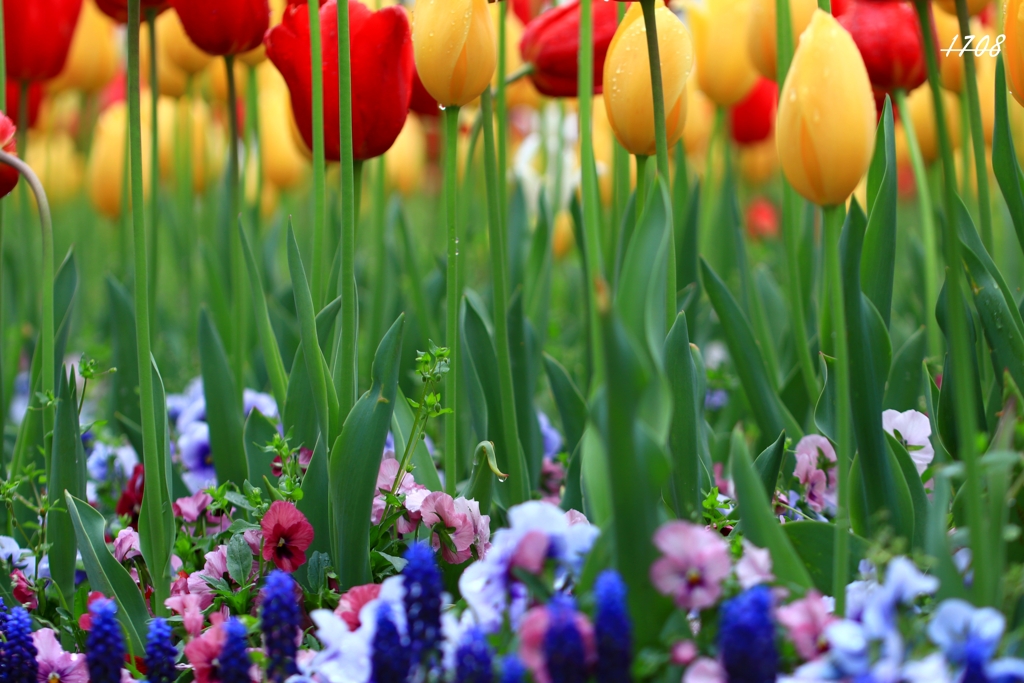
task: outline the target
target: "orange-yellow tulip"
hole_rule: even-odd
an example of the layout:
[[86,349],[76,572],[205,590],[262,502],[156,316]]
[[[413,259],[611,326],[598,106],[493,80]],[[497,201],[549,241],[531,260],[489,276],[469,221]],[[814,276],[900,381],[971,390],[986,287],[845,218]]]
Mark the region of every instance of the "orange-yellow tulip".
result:
[[[95,128],[87,172],[87,191],[94,207],[101,213],[115,220],[121,213],[122,188],[125,177],[125,165],[127,129],[127,104],[122,101],[111,105],[99,117]],[[151,182],[149,104],[150,100],[148,92],[143,92],[141,100],[142,106],[141,122],[143,187],[144,196],[148,195]]]
[[[923,160],[927,165],[937,160],[940,152],[938,144],[936,120],[932,94],[929,84],[926,82],[907,95],[907,105]],[[942,89],[943,106],[947,129],[953,148],[958,149],[960,142],[959,100],[953,93]]]
[[942,84],[944,88],[953,92],[960,92],[963,86],[964,68],[964,60],[956,51],[952,51],[948,54],[944,51],[952,46],[956,49],[963,47],[963,41],[960,37],[959,23],[955,13],[949,14],[936,5],[933,5],[933,14],[939,50],[939,59]]
[[427,148],[426,135],[422,123],[417,115],[410,113],[401,132],[392,147],[384,157],[389,184],[402,194],[407,196],[415,193],[422,188],[426,169],[426,160]]
[[1024,105],[1024,7],[1021,0],[1007,0],[1005,7],[1004,24],[1005,41],[1002,47],[1002,52],[1006,70],[1007,83],[1010,91],[1019,104]]
[[[751,0],[747,30],[747,46],[750,58],[755,68],[767,79],[776,80],[777,65],[776,30],[776,0]],[[816,0],[789,0],[792,34],[795,37],[800,35],[809,23],[817,5]]]
[[176,12],[172,11],[163,13],[156,18],[157,44],[158,50],[165,53],[172,64],[187,74],[194,75],[202,71],[213,61],[214,57],[203,51],[189,38]]
[[487,8],[487,0],[422,0],[415,5],[412,37],[417,71],[426,89],[441,106],[463,106],[477,98],[490,83],[496,66],[496,43],[491,18]]
[[87,93],[97,93],[113,79],[117,72],[119,61],[117,46],[116,24],[96,7],[94,0],[84,0],[80,16],[63,70],[48,86],[51,91],[58,91],[72,89]]
[[295,187],[305,179],[311,166],[309,153],[294,122],[287,87],[281,74],[269,62],[258,66],[260,147],[259,152],[262,162],[264,177],[281,190],[287,190]]
[[750,10],[750,0],[708,0],[702,4],[693,4],[688,7],[696,56],[698,85],[709,98],[720,106],[731,106],[744,98],[755,84],[758,74],[752,62],[748,49],[746,34]]
[[67,132],[59,130],[49,133],[30,131],[26,156],[26,161],[34,170],[42,183],[52,207],[65,203],[76,195],[81,187],[83,172],[83,161],[75,147],[75,142]]

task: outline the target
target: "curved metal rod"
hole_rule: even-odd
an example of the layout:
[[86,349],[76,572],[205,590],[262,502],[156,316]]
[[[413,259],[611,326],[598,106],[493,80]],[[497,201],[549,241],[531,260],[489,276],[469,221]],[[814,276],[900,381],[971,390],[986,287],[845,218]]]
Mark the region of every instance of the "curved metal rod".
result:
[[[54,285],[53,232],[51,213],[47,198],[41,182],[31,167],[19,157],[0,150],[0,163],[13,167],[22,175],[31,188],[36,200],[40,217],[42,236],[42,306],[41,339],[42,357],[41,361],[42,391],[46,396],[53,396],[55,391],[54,324]],[[43,414],[45,431],[51,431],[53,420],[52,405],[45,409]]]

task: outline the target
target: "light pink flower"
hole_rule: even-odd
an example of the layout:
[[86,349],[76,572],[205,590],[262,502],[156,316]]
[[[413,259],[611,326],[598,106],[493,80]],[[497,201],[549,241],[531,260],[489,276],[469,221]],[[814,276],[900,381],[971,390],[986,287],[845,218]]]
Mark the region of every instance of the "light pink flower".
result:
[[12,595],[16,601],[28,610],[32,611],[38,608],[38,598],[33,585],[25,575],[22,570],[16,569],[10,575],[11,581]]
[[204,611],[213,603],[213,596],[209,593],[203,594],[190,594],[173,596],[165,600],[165,606],[176,614],[183,616],[184,629],[193,637],[198,637],[202,631],[204,624]]
[[[549,626],[550,618],[548,606],[542,605],[530,609],[524,615],[519,627],[519,655],[523,663],[532,673],[536,683],[551,683],[550,675],[548,671],[544,654],[544,640]],[[585,615],[578,612],[575,615],[575,624],[583,641],[586,663],[589,669],[597,663],[596,641],[593,627]]]
[[894,410],[887,410],[882,413],[883,429],[901,441],[907,447],[909,454],[913,460],[920,475],[926,470],[934,458],[934,450],[930,440],[931,434],[931,426],[929,418],[925,415],[915,410],[909,410],[902,413]]
[[548,553],[550,542],[548,535],[544,532],[539,530],[530,530],[524,535],[517,545],[513,553],[510,564],[510,568],[520,567],[531,574],[538,575],[542,572]]
[[[400,465],[391,452],[386,451],[378,472],[371,514],[371,523],[376,525],[381,523],[386,505],[386,501],[382,491],[391,491],[399,471]],[[419,503],[429,492],[425,487],[416,483],[412,474],[407,472],[402,478],[396,494],[408,496],[415,492],[423,492],[418,498]],[[411,511],[406,504],[407,513],[396,521],[396,530],[401,534],[414,533],[420,520],[418,511]]]
[[786,628],[800,656],[807,661],[814,660],[828,650],[828,644],[825,638],[825,632],[829,624],[837,620],[819,592],[811,589],[805,597],[780,607],[776,611],[777,620]]
[[213,624],[205,633],[189,642],[185,648],[185,657],[194,669],[196,683],[218,683],[220,678],[217,674],[218,666],[218,660],[226,640],[226,634],[221,624]]
[[564,516],[568,522],[569,526],[573,526],[577,524],[584,524],[589,525],[589,522],[586,516],[581,512],[571,508],[570,510],[566,511]]
[[454,506],[457,513],[465,514],[469,519],[473,527],[474,533],[473,547],[478,559],[483,558],[490,547],[490,530],[489,525],[490,519],[489,515],[481,515],[479,503],[474,500],[459,497],[454,500]]
[[674,643],[670,652],[671,656],[671,660],[673,664],[685,666],[689,664],[696,659],[698,652],[696,645],[692,640],[685,640]]
[[728,546],[718,533],[685,521],[672,521],[661,526],[654,535],[653,542],[663,554],[650,568],[650,580],[661,593],[672,596],[679,607],[685,610],[706,608],[715,604],[721,594],[721,585],[731,572],[731,564]]
[[558,505],[561,500],[561,488],[566,476],[566,471],[563,465],[559,462],[549,457],[545,457],[542,462],[541,479],[541,491],[545,494],[542,499],[553,504]]
[[829,504],[836,504],[837,473],[832,465],[836,462],[836,454],[830,441],[821,435],[807,435],[800,440],[795,448],[796,460],[794,475],[805,488],[805,496],[810,507],[817,512],[821,512]]
[[742,539],[743,554],[736,566],[736,575],[741,587],[745,590],[762,583],[769,583],[775,579],[772,569],[772,559],[769,551],[755,546],[746,539]]
[[129,526],[119,532],[114,543],[114,557],[119,562],[123,562],[141,556],[140,541],[138,533]]
[[351,631],[355,632],[361,625],[360,612],[366,604],[378,598],[381,590],[381,584],[372,583],[354,587],[342,595],[334,612],[339,617],[346,623]]
[[728,683],[728,678],[724,669],[718,661],[710,658],[703,657],[696,660],[686,671],[682,679],[682,683]]
[[206,491],[200,491],[193,495],[177,499],[172,505],[172,509],[175,516],[180,518],[187,523],[195,523],[199,519],[201,514],[206,511],[207,507],[213,502],[213,498]]
[[213,579],[227,578],[227,564],[226,545],[221,545],[215,550],[206,554],[204,568],[190,575],[187,584],[189,593],[197,594],[212,593],[212,589],[203,578],[204,576]]
[[37,680],[44,683],[53,681],[61,683],[89,683],[89,678],[86,657],[80,654],[73,654],[65,652],[56,638],[53,629],[45,628],[32,634],[33,642],[37,651],[37,658],[38,667]]
[[[423,523],[432,529],[431,544],[435,550],[440,549],[443,559],[452,564],[460,564],[470,559],[472,554],[470,549],[477,536],[470,517],[456,510],[454,499],[448,494],[441,492],[431,492],[424,500],[420,509]],[[451,545],[442,542],[441,536],[434,527],[439,524],[445,528],[451,541]]]
[[713,473],[715,481],[715,485],[721,495],[731,499],[735,498],[733,482],[731,479],[724,476],[724,467],[722,463],[713,463]]

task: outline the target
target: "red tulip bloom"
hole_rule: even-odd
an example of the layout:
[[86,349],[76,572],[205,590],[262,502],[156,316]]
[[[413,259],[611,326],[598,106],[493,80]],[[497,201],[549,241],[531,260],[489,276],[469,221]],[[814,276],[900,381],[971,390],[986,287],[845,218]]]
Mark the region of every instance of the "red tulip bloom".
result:
[[872,84],[877,91],[890,92],[897,89],[909,91],[922,84],[927,77],[922,36],[916,12],[912,4],[901,0],[864,1],[854,0],[847,11],[837,20],[852,36],[864,60]]
[[17,81],[44,81],[55,77],[63,70],[83,0],[8,0],[3,7],[6,64],[7,78]]
[[749,236],[756,240],[778,237],[780,220],[778,208],[766,198],[758,198],[751,201],[747,208],[746,215],[747,231]]
[[[580,10],[579,0],[569,4],[544,12],[526,26],[520,46],[523,62],[534,66],[530,77],[539,92],[550,97],[576,97],[577,93]],[[594,94],[601,94],[603,87],[604,63],[609,46],[618,26],[618,6],[613,2],[596,2],[593,7],[594,65]]]
[[264,560],[273,562],[277,568],[292,573],[306,562],[305,552],[314,540],[314,531],[307,519],[292,503],[283,501],[274,501],[260,522],[264,540],[262,556]]
[[410,110],[422,116],[438,117],[440,113],[438,102],[432,97],[426,89],[421,80],[418,73],[414,69],[412,90],[412,94],[410,102]]
[[550,5],[549,0],[511,0],[511,9],[525,26],[527,24],[540,14],[543,9]]
[[754,144],[766,139],[772,134],[778,101],[778,86],[773,80],[760,78],[746,98],[734,106],[731,111],[731,132],[733,140],[740,145]]
[[[389,150],[405,124],[413,91],[414,66],[410,27],[405,10],[396,6],[373,12],[356,0],[349,0],[352,89],[352,134],[355,160],[364,160],[378,156]],[[289,88],[294,117],[306,145],[312,148],[312,95],[308,11],[304,4],[286,8],[282,23],[268,32],[265,41],[268,56],[282,74]],[[340,160],[337,31],[337,1],[328,0],[320,10],[322,35],[325,155],[328,160]]]
[[239,54],[250,51],[260,45],[270,24],[270,8],[268,0],[172,0],[172,5],[177,12],[186,33],[195,45],[209,54],[222,56]]
[[[96,0],[97,7],[107,15],[120,23],[126,23],[128,19],[128,0]],[[145,17],[147,10],[155,9],[159,14],[168,8],[170,0],[141,0],[142,19]]]

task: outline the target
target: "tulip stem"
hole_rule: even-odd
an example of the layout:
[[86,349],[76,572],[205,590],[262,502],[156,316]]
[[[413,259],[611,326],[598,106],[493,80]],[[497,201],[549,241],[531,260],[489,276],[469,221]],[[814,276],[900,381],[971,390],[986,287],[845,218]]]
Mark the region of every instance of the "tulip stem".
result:
[[841,206],[824,207],[824,233],[825,267],[832,312],[834,342],[833,351],[836,362],[836,439],[838,504],[835,524],[834,569],[833,593],[836,603],[835,609],[838,615],[843,615],[845,607],[845,591],[848,578],[849,534],[850,525],[848,480],[849,464],[853,456],[851,410],[849,354],[840,258],[840,239],[846,209]]
[[[240,234],[235,229],[229,229],[230,260],[232,281],[233,305],[233,372],[237,385],[237,404],[241,406],[243,389],[245,385],[244,371],[246,339],[245,340],[246,308],[244,301],[244,294],[247,283]],[[234,56],[228,54],[225,58],[228,92],[229,138],[228,180],[230,203],[230,223],[239,220],[240,197],[239,168],[239,142],[237,96],[234,68]]]
[[326,217],[326,190],[323,73],[321,34],[319,4],[317,0],[309,0],[308,7],[310,34],[310,52],[312,83],[313,188],[314,202],[313,248],[311,286],[315,306],[318,310],[323,303],[326,292],[325,277],[330,250],[325,243]]
[[590,291],[587,300],[590,334],[590,368],[589,389],[594,390],[599,386],[604,375],[603,342],[600,319],[597,308],[598,295],[607,296],[602,263],[599,206],[599,196],[593,147],[593,81],[594,59],[593,36],[593,0],[580,0],[580,29],[578,83],[578,102],[581,134],[580,139],[582,200],[582,211],[586,275]]
[[247,71],[247,90],[246,94],[247,110],[246,122],[249,129],[248,140],[248,151],[247,160],[251,159],[252,163],[247,165],[247,173],[253,173],[255,190],[253,203],[251,209],[251,229],[253,235],[258,236],[261,231],[262,205],[264,182],[264,178],[262,162],[262,148],[259,143],[260,118],[259,113],[259,87],[256,67],[250,66]]
[[505,251],[506,237],[504,226],[504,216],[499,212],[498,171],[503,168],[496,163],[495,146],[490,90],[485,89],[481,99],[483,118],[484,146],[491,263],[493,282],[494,334],[497,351],[501,405],[502,428],[506,436],[506,443],[516,447],[517,451],[506,455],[511,488],[509,504],[517,504],[528,500],[533,487],[524,454],[518,436],[516,408],[508,333],[507,260]]
[[[621,144],[611,131],[605,131],[612,139],[613,150],[612,201],[612,218],[606,247],[610,259],[614,258],[616,241],[628,203],[630,188],[630,157],[628,152]],[[627,5],[620,2],[617,8],[618,21],[621,22],[625,15]]]
[[[135,321],[143,445],[143,461],[148,472],[159,472],[163,464],[157,441],[150,326],[148,255],[143,188],[139,47],[140,41],[140,0],[130,0],[128,4],[128,73],[129,149],[131,182],[131,214],[133,227],[135,268],[134,285]],[[169,562],[163,567],[150,566],[154,590],[153,609],[158,616],[166,614],[165,600],[169,595]],[[155,477],[146,487],[146,497],[156,495],[158,500],[167,500],[167,490],[161,491],[160,477]],[[52,382],[53,359],[43,363],[44,382],[48,371]],[[44,267],[44,282],[52,283],[52,263]],[[153,524],[161,525],[159,517],[149,516],[149,526],[143,533],[151,532]],[[44,312],[44,325],[52,325],[52,307],[49,313]],[[158,536],[151,541],[159,544]]]
[[933,211],[932,198],[925,165],[910,112],[906,100],[906,93],[898,88],[894,93],[898,111],[905,130],[909,154],[918,193],[925,261],[924,289],[925,293],[924,310],[927,333],[929,356],[938,358],[942,352],[942,343],[941,332],[933,315],[934,307],[938,298],[937,286],[940,278],[937,260],[936,230]]
[[[457,383],[457,359],[460,354],[458,328],[460,294],[458,274],[458,258],[459,252],[457,186],[458,181],[457,162],[459,106],[449,106],[443,112],[445,128],[444,143],[445,147],[444,162],[445,213],[447,225],[446,322],[446,345],[449,350],[449,369],[445,376],[444,396],[448,408],[454,409]],[[445,436],[444,463],[445,489],[448,494],[454,496],[458,479],[457,456],[457,417],[454,410],[446,415],[444,432]]]
[[339,136],[341,183],[341,215],[339,294],[342,298],[338,358],[333,374],[339,403],[340,428],[355,402],[358,382],[357,353],[358,320],[357,315],[357,296],[355,270],[355,233],[358,216],[358,203],[352,133],[352,84],[349,17],[348,3],[339,3],[337,14],[338,28]]
[[[508,118],[507,101],[507,17],[509,2],[504,2],[499,5],[499,17],[497,68],[497,79],[496,96],[494,102],[497,119],[497,161],[499,172],[497,179],[498,205],[502,222],[508,214],[507,183],[507,122]],[[484,122],[489,128],[492,123],[488,120]],[[506,251],[503,246],[502,252]]]
[[[640,0],[644,18],[651,74],[657,162],[657,171],[666,184],[670,182],[666,119],[663,83],[658,35],[657,29],[655,0]],[[669,240],[667,264],[666,321],[668,330],[674,324],[677,312],[675,235],[673,229],[668,229]],[[637,203],[641,204],[646,197],[638,196]],[[667,223],[672,225],[671,217]]]
[[[966,476],[967,514],[972,554],[974,558],[990,558],[989,537],[982,499],[981,474],[975,449],[976,426],[974,408],[976,404],[974,370],[971,355],[973,351],[968,335],[966,309],[963,304],[962,279],[955,167],[952,147],[946,125],[945,110],[931,13],[931,4],[926,0],[914,0],[924,40],[924,51],[932,96],[940,151],[943,167],[945,213],[943,245],[946,263],[946,306],[948,341],[952,375],[956,382],[954,406],[955,410],[958,459],[963,460]],[[974,596],[976,604],[988,604],[994,594],[993,563],[982,560],[974,564]]]
[[150,172],[149,225],[151,242],[149,260],[150,273],[149,300],[151,310],[156,311],[156,293],[158,281],[159,263],[158,209],[159,163],[158,109],[159,97],[157,58],[157,43],[155,21],[157,11],[153,8],[146,8],[145,12],[148,34],[150,59],[149,64],[149,75],[151,110],[150,117],[151,130],[150,149]]
[[635,224],[638,225],[641,220],[646,199],[647,189],[647,163],[650,156],[637,154],[635,157],[637,171],[636,176],[636,190],[634,203],[635,217]]

